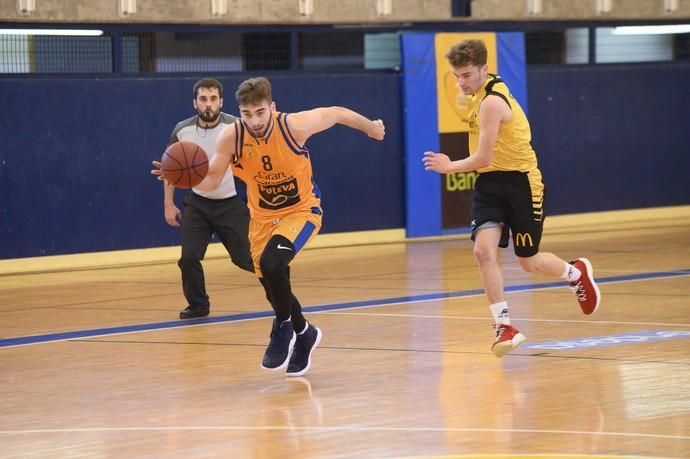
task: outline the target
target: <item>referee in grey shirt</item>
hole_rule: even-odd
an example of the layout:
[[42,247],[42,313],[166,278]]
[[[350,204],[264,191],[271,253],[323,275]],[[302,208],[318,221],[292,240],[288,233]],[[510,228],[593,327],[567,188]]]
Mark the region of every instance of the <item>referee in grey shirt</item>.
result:
[[[232,171],[228,168],[220,186],[211,192],[202,192],[193,188],[183,199],[184,213],[177,208],[174,202],[174,186],[164,182],[164,199],[165,221],[172,226],[181,226],[182,234],[182,250],[178,265],[181,271],[183,290],[188,306],[179,313],[180,320],[208,316],[210,309],[210,302],[205,286],[204,270],[201,263],[214,232],[223,244],[228,252],[233,263],[244,270],[253,272],[253,266],[250,254],[248,236],[249,212],[245,202],[238,196]],[[223,103],[223,86],[219,81],[211,78],[204,78],[195,83],[193,90],[193,105],[197,114],[178,123],[171,134],[169,144],[181,141],[190,141],[200,146],[207,154],[210,160],[216,152],[216,140],[223,129],[229,124],[234,123],[236,118],[221,111]]]

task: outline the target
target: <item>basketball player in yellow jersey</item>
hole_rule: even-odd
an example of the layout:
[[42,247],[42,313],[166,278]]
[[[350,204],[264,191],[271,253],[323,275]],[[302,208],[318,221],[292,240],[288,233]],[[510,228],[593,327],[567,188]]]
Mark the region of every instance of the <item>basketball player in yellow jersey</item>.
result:
[[295,256],[320,230],[322,214],[319,191],[313,179],[309,150],[305,145],[310,136],[340,124],[359,130],[377,140],[384,140],[385,130],[382,120],[371,120],[351,110],[341,107],[325,107],[289,114],[277,112],[272,97],[271,84],[265,77],[244,80],[235,93],[241,117],[239,121],[226,127],[218,138],[216,153],[211,160],[207,177],[197,188],[203,191],[216,189],[230,164],[235,175],[246,183],[250,213],[249,238],[255,270],[275,313],[270,342],[263,358],[262,367],[269,370],[280,370],[287,367],[287,376],[301,376],[310,369],[312,352],[320,342],[322,331],[305,321],[300,304],[291,289],[289,264]]
[[522,109],[499,76],[488,73],[487,50],[482,40],[465,40],[452,47],[446,55],[455,76],[458,88],[466,95],[474,95],[475,103],[469,118],[469,157],[452,162],[446,154],[426,151],[423,160],[425,169],[441,173],[479,171],[472,203],[472,228],[473,252],[479,266],[483,285],[496,326],[496,337],[491,351],[499,358],[517,347],[526,339],[515,327],[511,326],[501,270],[497,260],[497,247],[507,248],[510,232],[519,264],[526,272],[536,272],[565,279],[576,294],[583,313],[592,314],[600,304],[600,292],[594,280],[591,263],[584,257],[568,263],[551,253],[539,251],[544,219],[543,201],[544,188],[535,153],[531,146],[531,134],[529,124]]

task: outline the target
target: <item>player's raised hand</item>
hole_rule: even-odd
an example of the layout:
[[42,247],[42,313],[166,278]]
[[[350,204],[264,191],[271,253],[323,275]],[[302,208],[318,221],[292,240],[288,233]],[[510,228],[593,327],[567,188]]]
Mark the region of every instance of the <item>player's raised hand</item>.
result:
[[442,153],[437,153],[430,151],[426,151],[422,160],[425,170],[429,171],[433,171],[439,173],[445,173],[449,172],[451,166],[451,162],[448,156]]
[[372,121],[372,126],[368,133],[368,136],[376,140],[380,141],[384,139],[385,135],[385,127],[383,122],[380,118]]

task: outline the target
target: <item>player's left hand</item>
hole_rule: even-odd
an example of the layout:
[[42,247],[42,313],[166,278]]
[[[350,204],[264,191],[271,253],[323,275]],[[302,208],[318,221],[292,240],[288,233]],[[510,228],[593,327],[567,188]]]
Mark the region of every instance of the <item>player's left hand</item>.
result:
[[433,171],[439,173],[445,173],[449,172],[451,166],[451,162],[449,157],[442,153],[437,153],[430,151],[426,151],[422,160],[426,171]]
[[158,180],[163,181],[164,179],[162,175],[161,168],[161,163],[158,161],[152,161],[152,165],[156,168],[150,171],[151,174],[157,177]]

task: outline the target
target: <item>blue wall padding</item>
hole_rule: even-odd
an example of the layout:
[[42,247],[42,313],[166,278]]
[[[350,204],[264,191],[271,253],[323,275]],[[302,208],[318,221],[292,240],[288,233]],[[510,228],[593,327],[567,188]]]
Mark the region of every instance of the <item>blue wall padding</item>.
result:
[[434,49],[434,34],[402,34],[401,39],[403,70],[403,88],[404,130],[406,186],[406,231],[408,237],[438,235],[441,230],[441,216],[440,175],[425,171],[422,164],[423,153],[428,150],[439,151],[438,118],[436,87],[436,69]]
[[[0,258],[11,258],[174,245],[179,243],[179,230],[168,227],[163,218],[161,185],[149,174],[151,160],[159,158],[176,122],[193,114],[191,89],[196,78],[176,78],[40,79],[0,79],[0,189]],[[279,110],[294,111],[320,106],[343,105],[354,109],[369,117],[384,119],[388,127],[386,141],[377,142],[362,133],[340,126],[318,135],[309,142],[317,182],[322,192],[324,212],[323,233],[362,230],[399,228],[404,226],[402,142],[399,76],[393,73],[314,75],[273,75],[274,95]],[[246,76],[221,79],[226,87],[225,112],[236,113],[233,91]],[[184,192],[176,191],[179,202]]]
[[500,75],[506,82],[510,89],[512,94],[522,107],[526,114],[528,114],[528,107],[525,52],[524,33],[520,32],[502,32],[496,34],[496,39],[498,55],[498,71]]
[[528,86],[533,145],[537,153],[547,189],[545,208],[548,215],[690,204],[690,92],[687,85],[690,65],[646,65],[630,64],[613,66],[547,66],[528,70]]
[[[175,245],[179,243],[179,230],[168,227],[163,219],[161,186],[150,177],[150,161],[160,156],[175,122],[191,115],[191,87],[196,78],[0,78],[0,243],[0,258],[8,258]],[[690,204],[690,91],[686,91],[690,63],[592,66],[557,65],[528,68],[528,103],[534,143],[547,188],[546,209],[548,215],[582,212]],[[323,105],[342,104],[386,121],[387,138],[380,143],[340,126],[311,140],[316,178],[324,198],[324,232],[401,228],[407,224],[409,236],[437,235],[440,230],[440,196],[420,194],[419,189],[439,190],[439,175],[422,171],[421,155],[425,149],[438,149],[438,133],[432,138],[422,133],[437,128],[434,69],[421,64],[402,78],[392,73],[320,75],[283,74],[272,76],[278,109],[292,111]],[[405,53],[404,59],[423,56],[433,44],[433,34],[421,34],[414,54]],[[427,111],[403,126],[403,106],[424,103]],[[232,90],[245,76],[221,79],[227,87],[226,112],[235,112]],[[403,174],[407,174],[411,186],[405,187]]]

